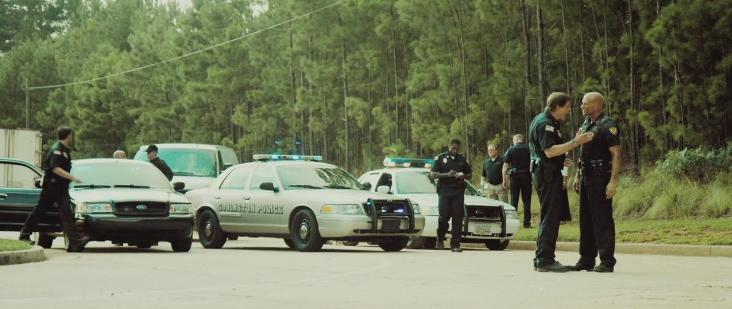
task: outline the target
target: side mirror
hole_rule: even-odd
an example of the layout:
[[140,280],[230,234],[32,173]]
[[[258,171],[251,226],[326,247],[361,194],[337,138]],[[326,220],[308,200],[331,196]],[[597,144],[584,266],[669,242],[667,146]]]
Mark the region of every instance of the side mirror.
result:
[[383,186],[379,186],[376,188],[376,192],[385,194],[389,194],[390,192],[390,187],[385,185],[381,185]]
[[272,182],[263,182],[265,183],[261,183],[259,187],[261,190],[272,191],[276,193],[277,192],[279,192],[279,188],[275,186],[274,185]]
[[372,186],[371,183],[367,182],[365,182],[361,184],[361,189],[364,190],[370,190]]
[[41,179],[35,179],[34,184],[36,188],[42,188]]
[[185,189],[185,183],[181,182],[174,182],[173,184],[174,190],[179,192]]

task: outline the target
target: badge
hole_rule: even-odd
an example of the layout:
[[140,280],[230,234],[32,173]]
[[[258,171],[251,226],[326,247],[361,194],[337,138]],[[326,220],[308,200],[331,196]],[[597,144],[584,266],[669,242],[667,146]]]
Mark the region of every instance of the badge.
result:
[[561,132],[562,131],[558,131],[557,133],[560,138],[562,137]]
[[445,163],[447,163],[447,158],[445,158],[447,157],[443,158],[442,162]]
[[555,130],[553,126],[547,125],[546,124],[545,130],[551,132],[555,132]]
[[66,152],[62,152],[63,156],[68,159],[68,154]]
[[609,130],[613,135],[617,135],[617,129],[616,127],[612,127]]

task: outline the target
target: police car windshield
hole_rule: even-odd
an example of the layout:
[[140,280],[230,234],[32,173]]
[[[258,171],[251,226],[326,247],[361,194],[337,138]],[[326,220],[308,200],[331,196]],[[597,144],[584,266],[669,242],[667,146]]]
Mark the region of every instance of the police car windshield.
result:
[[[216,177],[217,176],[215,151],[203,149],[166,148],[160,148],[158,154],[159,157],[166,162],[176,176]],[[136,160],[148,161],[146,152],[142,150],[135,155]]]
[[432,193],[436,193],[436,189],[434,184],[428,176],[429,172],[403,172],[396,175],[396,179],[398,191],[399,194],[413,194]]
[[337,189],[347,189],[360,190],[360,183],[354,177],[344,170],[340,168],[313,166],[298,166],[289,165],[277,167],[277,172],[285,190],[301,189],[305,188],[310,189],[322,188]]
[[82,183],[71,183],[72,187],[91,189],[106,187],[124,187],[147,188],[154,188],[171,189],[170,184],[162,173],[154,165],[136,163],[132,164],[123,162],[74,162],[71,172],[71,174],[81,179]]

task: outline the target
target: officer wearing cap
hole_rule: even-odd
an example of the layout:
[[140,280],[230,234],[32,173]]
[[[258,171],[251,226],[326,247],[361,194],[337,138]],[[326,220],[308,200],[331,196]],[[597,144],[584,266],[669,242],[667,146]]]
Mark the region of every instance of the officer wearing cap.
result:
[[149,162],[156,166],[166,177],[168,180],[172,180],[173,176],[173,172],[164,160],[160,159],[158,155],[158,148],[155,144],[150,144],[146,150]]
[[460,147],[460,141],[456,139],[452,139],[449,144],[447,153],[442,153],[435,157],[435,162],[431,170],[431,177],[437,180],[437,185],[439,216],[437,234],[437,249],[443,249],[448,226],[448,220],[452,219],[452,227],[451,250],[454,252],[462,252],[460,245],[463,219],[465,214],[464,209],[464,202],[465,180],[470,178],[472,174],[471,168],[465,157],[459,153]]
[[74,216],[70,205],[69,186],[70,181],[81,182],[80,179],[70,174],[71,166],[71,148],[74,142],[73,130],[65,126],[61,126],[57,130],[58,141],[53,144],[43,161],[44,175],[41,194],[37,205],[29,216],[21,229],[19,239],[22,241],[31,242],[30,235],[36,228],[40,217],[43,217],[54,203],[58,206],[59,215],[63,230],[68,239],[66,251],[71,252],[81,252],[90,238],[78,231],[74,223]]
[[[614,257],[615,241],[615,229],[612,214],[612,199],[616,192],[618,175],[620,170],[621,158],[618,127],[615,121],[603,113],[604,107],[604,98],[599,92],[586,93],[583,98],[581,108],[586,118],[579,132],[593,132],[595,137],[591,142],[581,146],[580,151],[580,164],[573,185],[573,189],[580,194],[580,259],[572,269],[576,271],[586,270],[600,272],[613,272],[616,261]],[[595,267],[595,260],[599,253],[601,263]]]
[[510,188],[511,198],[511,204],[518,210],[519,196],[523,201],[523,224],[524,228],[531,228],[531,197],[532,193],[530,167],[530,151],[528,146],[525,141],[525,137],[520,134],[513,135],[513,146],[508,149],[504,156],[503,174],[504,176],[504,187]]
[[563,187],[563,178],[561,172],[564,165],[571,165],[571,161],[566,159],[565,153],[592,140],[593,136],[592,132],[579,133],[570,141],[565,143],[561,133],[561,123],[566,120],[571,110],[572,101],[570,96],[556,91],[548,96],[545,112],[539,114],[533,119],[529,129],[529,147],[532,159],[531,168],[535,185],[540,198],[541,219],[538,233],[536,255],[534,261],[535,270],[542,272],[565,272],[570,270],[555,260],[555,251],[561,217],[561,210],[566,202],[566,192]]

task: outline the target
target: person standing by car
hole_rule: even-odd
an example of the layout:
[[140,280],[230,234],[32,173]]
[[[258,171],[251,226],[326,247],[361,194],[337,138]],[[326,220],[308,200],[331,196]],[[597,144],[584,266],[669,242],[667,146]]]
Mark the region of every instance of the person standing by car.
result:
[[504,164],[503,168],[504,182],[504,188],[510,188],[511,198],[511,204],[518,212],[519,195],[523,200],[523,228],[531,228],[531,198],[532,192],[530,168],[530,151],[528,146],[525,141],[525,137],[520,134],[513,135],[513,146],[507,150],[504,156]]
[[486,196],[506,203],[507,197],[506,190],[503,183],[504,178],[502,169],[504,162],[504,158],[500,157],[496,144],[491,144],[487,147],[489,158],[484,161],[481,180],[481,187],[486,190]]
[[465,157],[459,153],[461,142],[456,139],[452,139],[449,144],[447,153],[442,153],[435,157],[435,162],[431,171],[431,177],[437,180],[437,185],[439,216],[437,234],[437,249],[443,249],[448,226],[448,221],[452,218],[452,226],[451,248],[452,252],[461,252],[460,243],[462,232],[462,225],[465,213],[464,204],[465,180],[470,178],[472,174],[471,168]]
[[167,165],[165,161],[159,158],[158,153],[158,146],[152,144],[147,147],[146,151],[149,162],[156,166],[166,177],[170,181],[173,177],[173,173],[169,166]]
[[73,212],[70,205],[69,182],[81,182],[80,179],[70,174],[71,166],[71,148],[74,142],[73,130],[63,125],[57,129],[58,141],[54,143],[44,159],[43,166],[45,172],[39,201],[33,211],[26,220],[21,230],[19,239],[22,241],[31,242],[30,235],[37,228],[39,218],[43,217],[54,203],[58,206],[60,219],[64,233],[68,239],[66,251],[78,253],[91,238],[79,232],[74,223]]
[[565,153],[592,140],[593,136],[592,132],[579,133],[570,141],[565,143],[561,135],[561,123],[566,121],[571,110],[572,101],[569,95],[557,91],[548,96],[545,112],[539,114],[533,119],[529,129],[529,146],[532,158],[531,170],[540,200],[541,218],[537,239],[537,246],[534,267],[537,272],[564,272],[569,271],[568,267],[562,265],[555,260],[555,251],[561,217],[562,208],[567,202],[561,172],[562,167],[571,165],[571,161],[567,160]]

